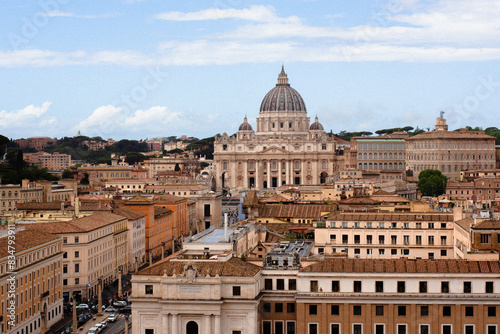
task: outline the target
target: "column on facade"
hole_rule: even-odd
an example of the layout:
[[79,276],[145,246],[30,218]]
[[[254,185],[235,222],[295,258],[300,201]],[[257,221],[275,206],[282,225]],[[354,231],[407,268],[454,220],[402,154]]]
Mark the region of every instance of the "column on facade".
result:
[[268,160],[267,163],[267,184],[268,188],[270,188],[272,184],[271,183],[271,160]]
[[305,168],[306,166],[303,160],[301,160],[299,161],[300,173],[300,184],[303,185],[305,184]]
[[178,315],[176,314],[172,314],[172,319],[171,326],[172,324],[171,333],[174,334],[178,334],[178,322],[177,324],[178,319]]
[[215,333],[222,333],[221,330],[221,322],[220,315],[216,314],[215,317]]
[[248,167],[248,160],[245,160],[241,163],[243,163],[243,183],[242,188],[244,189],[249,188],[249,184]]
[[206,334],[211,334],[211,322],[210,315],[204,315],[204,329],[203,333]]
[[261,168],[260,167],[261,161],[257,160],[256,159],[254,164],[255,170],[255,190],[260,190],[262,189],[261,185],[261,181],[260,172]]
[[169,314],[163,314],[162,332],[164,334],[168,334],[169,332],[168,324],[168,320]]

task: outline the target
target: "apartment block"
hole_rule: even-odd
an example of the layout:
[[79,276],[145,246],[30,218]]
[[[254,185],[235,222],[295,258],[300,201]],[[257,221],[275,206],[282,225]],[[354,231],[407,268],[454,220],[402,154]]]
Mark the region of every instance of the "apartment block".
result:
[[348,258],[381,259],[396,259],[400,258],[417,259],[454,259],[453,244],[454,227],[453,220],[453,214],[441,213],[363,212],[336,212],[327,216],[326,221],[316,224],[325,228],[315,228],[315,240],[314,253],[327,255],[346,254]]
[[63,259],[62,241],[60,237],[45,232],[26,230],[23,226],[10,224],[0,227],[0,333],[17,334],[40,333],[62,319],[63,315],[62,263]]

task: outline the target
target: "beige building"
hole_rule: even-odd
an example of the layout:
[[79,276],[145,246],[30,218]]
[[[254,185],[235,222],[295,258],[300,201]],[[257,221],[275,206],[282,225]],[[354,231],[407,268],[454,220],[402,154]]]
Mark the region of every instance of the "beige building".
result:
[[237,192],[249,189],[260,191],[285,185],[309,185],[325,183],[328,177],[338,171],[335,140],[327,135],[317,117],[311,125],[304,101],[298,92],[289,85],[287,75],[282,68],[276,87],[268,92],[262,101],[255,132],[245,117],[235,136],[229,136],[225,133],[219,138],[215,138],[214,149],[214,169],[217,190],[235,191]]
[[447,259],[454,258],[453,243],[454,228],[453,219],[453,214],[437,213],[430,213],[374,212],[336,212],[327,216],[323,223],[325,228],[315,228],[315,244],[313,252],[317,254],[331,255],[344,253],[350,258],[381,259],[397,259],[401,258],[416,259]]
[[26,178],[21,184],[13,185],[14,184],[0,185],[0,213],[7,213],[5,212],[16,210],[18,204],[33,202],[43,202],[44,198],[44,188],[28,181]]
[[461,129],[458,131],[448,131],[448,127],[445,120],[442,116],[437,119],[435,130],[419,134],[415,136],[408,138],[406,147],[407,153],[407,160],[406,164],[407,170],[412,171],[414,180],[418,180],[418,174],[422,171],[428,169],[434,169],[439,170],[450,179],[460,179],[460,171],[491,169],[495,169],[495,137],[487,135],[482,131],[470,131],[466,129]]
[[0,333],[17,334],[37,334],[53,325],[63,318],[62,271],[63,254],[62,249],[62,238],[45,232],[25,230],[22,226],[10,224],[0,227]]
[[46,168],[52,171],[62,171],[69,168],[71,164],[71,156],[67,154],[62,154],[57,152],[51,153],[53,154],[46,153],[39,156],[39,160],[41,168]]
[[128,272],[134,272],[142,265],[146,262],[145,251],[146,240],[145,239],[145,218],[146,214],[135,211],[124,207],[113,209],[114,214],[128,218],[127,226],[128,252]]
[[26,224],[27,229],[47,232],[63,238],[63,292],[66,299],[71,291],[75,291],[80,298],[89,298],[97,294],[97,280],[102,279],[104,286],[114,281],[118,274],[120,266],[125,267],[128,261],[127,230],[127,218],[105,212],[107,213],[99,213],[65,222],[43,223]]

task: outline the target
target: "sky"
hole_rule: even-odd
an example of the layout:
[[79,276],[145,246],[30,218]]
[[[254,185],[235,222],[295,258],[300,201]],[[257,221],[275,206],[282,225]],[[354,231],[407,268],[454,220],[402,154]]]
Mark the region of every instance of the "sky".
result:
[[0,0],[0,134],[13,139],[35,136],[64,137],[80,134],[115,139],[139,139],[184,135],[202,138],[225,132],[230,135],[236,132],[246,115],[254,128],[261,102],[267,92],[275,86],[283,64],[291,85],[303,98],[312,121],[317,115],[326,131],[367,131],[408,126],[432,129],[441,110],[451,130],[467,126],[500,127],[500,1],[482,0],[288,0],[266,1],[240,0],[84,0]]

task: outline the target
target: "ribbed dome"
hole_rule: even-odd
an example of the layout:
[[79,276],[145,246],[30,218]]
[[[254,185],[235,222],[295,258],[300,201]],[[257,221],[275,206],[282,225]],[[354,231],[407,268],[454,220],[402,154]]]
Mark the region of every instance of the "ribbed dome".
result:
[[321,123],[319,123],[317,115],[315,118],[315,122],[310,126],[310,130],[323,130],[324,132],[324,129]]
[[252,126],[248,123],[247,118],[246,116],[244,119],[244,122],[240,125],[239,130],[240,131],[253,131],[253,130]]
[[282,65],[282,70],[278,77],[278,81],[275,87],[268,92],[264,98],[261,104],[260,111],[306,111],[305,103],[299,93],[289,85],[287,76],[284,71],[284,67]]

